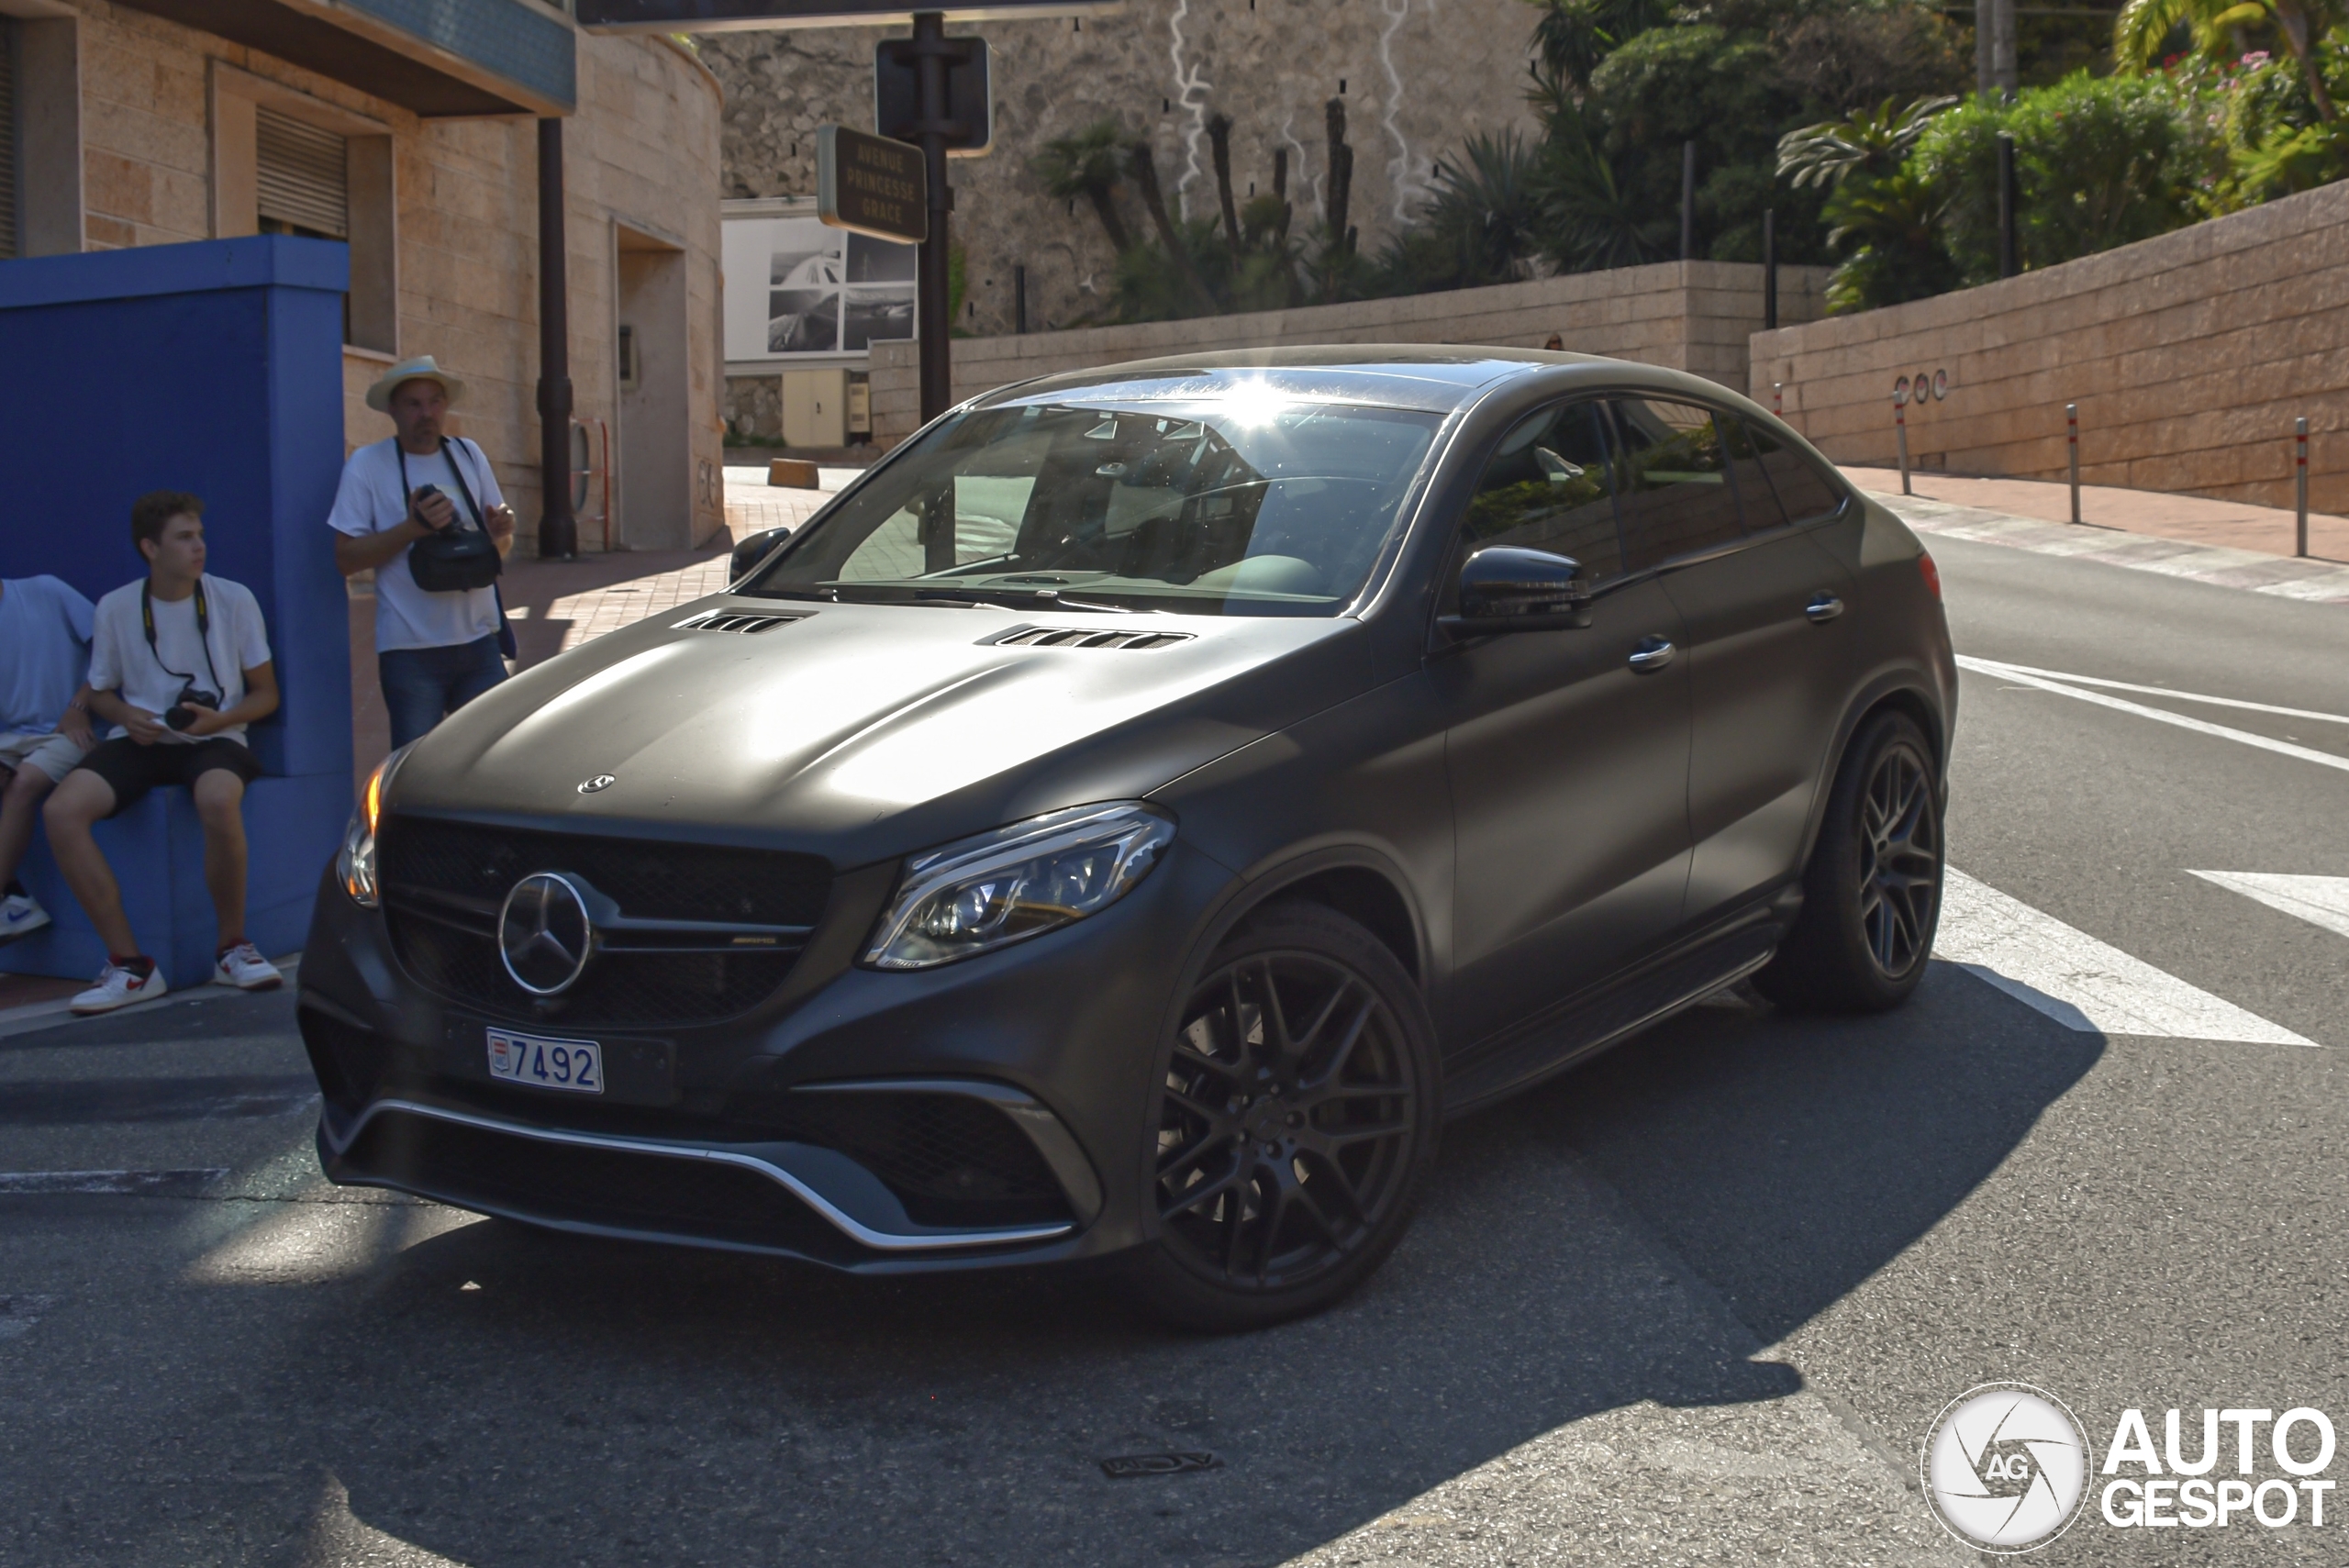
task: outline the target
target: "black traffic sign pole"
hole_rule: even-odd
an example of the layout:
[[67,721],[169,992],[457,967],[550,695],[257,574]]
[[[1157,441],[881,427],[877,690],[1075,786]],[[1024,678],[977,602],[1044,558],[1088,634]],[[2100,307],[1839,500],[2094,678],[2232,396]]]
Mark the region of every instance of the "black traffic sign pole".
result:
[[913,16],[913,40],[907,51],[915,57],[919,86],[918,118],[907,136],[923,150],[928,187],[928,233],[918,252],[917,320],[921,417],[925,423],[945,411],[951,403],[948,216],[952,207],[952,192],[947,180],[947,143],[957,126],[950,117],[947,74],[950,62],[963,58],[963,47],[944,40],[942,13],[923,11]]

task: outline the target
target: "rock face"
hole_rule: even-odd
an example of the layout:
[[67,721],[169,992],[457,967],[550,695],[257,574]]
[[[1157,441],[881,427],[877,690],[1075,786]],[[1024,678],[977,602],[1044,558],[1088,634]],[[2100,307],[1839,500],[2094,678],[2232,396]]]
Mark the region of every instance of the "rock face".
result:
[[[1219,206],[1207,122],[1218,112],[1230,117],[1236,198],[1271,190],[1275,150],[1288,150],[1288,189],[1299,231],[1319,219],[1329,193],[1324,104],[1342,97],[1354,159],[1350,215],[1363,250],[1375,252],[1429,193],[1437,160],[1452,158],[1468,135],[1532,126],[1523,97],[1535,11],[1523,0],[1129,0],[1118,13],[1097,17],[951,26],[952,35],[983,35],[990,45],[996,98],[995,150],[988,157],[952,160],[952,236],[967,255],[968,283],[963,329],[985,335],[1013,330],[1013,266],[1026,267],[1030,329],[1041,330],[1095,316],[1108,295],[1114,254],[1089,206],[1051,200],[1029,163],[1046,142],[1110,117],[1152,143],[1169,206],[1192,217],[1212,217]],[[871,128],[873,47],[889,29],[843,28],[712,34],[699,39],[701,56],[724,83],[724,194],[731,198],[814,195],[815,128],[826,122]],[[1140,202],[1129,191],[1120,200],[1133,233],[1150,231]]]

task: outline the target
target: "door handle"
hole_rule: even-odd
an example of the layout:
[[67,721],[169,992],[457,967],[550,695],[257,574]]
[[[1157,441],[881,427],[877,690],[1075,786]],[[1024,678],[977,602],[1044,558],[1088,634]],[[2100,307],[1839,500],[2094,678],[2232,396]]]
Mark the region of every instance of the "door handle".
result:
[[1657,636],[1645,638],[1629,655],[1627,662],[1636,673],[1654,673],[1667,667],[1676,656],[1676,646],[1669,639]]
[[1812,596],[1804,612],[1808,619],[1816,624],[1824,624],[1836,618],[1843,613],[1845,604],[1838,595],[1820,590]]

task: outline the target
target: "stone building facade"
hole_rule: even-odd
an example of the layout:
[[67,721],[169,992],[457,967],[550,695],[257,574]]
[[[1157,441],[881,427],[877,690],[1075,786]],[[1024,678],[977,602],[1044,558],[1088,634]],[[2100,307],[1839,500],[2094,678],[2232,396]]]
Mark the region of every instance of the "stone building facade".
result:
[[[1237,199],[1271,189],[1275,150],[1287,149],[1289,189],[1300,229],[1322,213],[1328,194],[1324,104],[1342,97],[1354,163],[1350,213],[1361,250],[1375,252],[1430,193],[1436,165],[1473,133],[1533,129],[1524,97],[1535,12],[1524,0],[1131,0],[1107,15],[952,26],[952,34],[984,36],[991,51],[996,108],[993,152],[952,161],[953,238],[966,254],[966,305],[958,329],[986,336],[1014,329],[1013,267],[1025,267],[1030,330],[1062,328],[1099,313],[1106,302],[1114,254],[1089,206],[1051,200],[1029,165],[1046,142],[1109,117],[1152,141],[1170,207],[1204,217],[1219,206],[1206,123],[1219,111],[1232,119],[1231,161]],[[737,199],[815,194],[815,128],[826,121],[871,129],[874,45],[891,31],[869,27],[706,35],[701,52],[725,87],[725,195]],[[1126,220],[1136,233],[1149,232],[1141,206],[1130,203]]]
[[[482,444],[529,539],[540,515],[537,130],[527,106],[430,117],[359,85],[158,14],[171,6],[89,0],[0,0],[18,36],[17,59],[39,58],[43,76],[28,75],[20,254],[160,245],[252,233],[271,221],[257,207],[257,124],[341,139],[353,278],[345,356],[347,446],[389,435],[388,421],[363,406],[364,388],[396,359],[429,352],[469,385],[452,428]],[[557,25],[575,60],[575,101],[564,106],[571,373],[591,462],[600,465],[609,435],[612,542],[636,548],[685,548],[723,528],[718,406],[724,375],[718,348],[719,83],[688,50],[664,39],[581,35],[560,12],[537,6],[536,26]],[[631,314],[644,317],[645,373],[624,386],[617,345]],[[602,546],[604,473],[594,474],[579,527],[583,548]],[[641,395],[648,381],[665,376],[657,404]]]

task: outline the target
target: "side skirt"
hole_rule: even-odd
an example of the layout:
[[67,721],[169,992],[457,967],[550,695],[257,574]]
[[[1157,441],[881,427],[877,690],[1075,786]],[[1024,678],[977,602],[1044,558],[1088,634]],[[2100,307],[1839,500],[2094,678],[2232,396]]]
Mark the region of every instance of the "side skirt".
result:
[[1791,917],[1775,903],[1753,906],[1627,976],[1613,980],[1515,1029],[1474,1048],[1446,1067],[1445,1119],[1453,1119],[1528,1088],[1695,1004],[1704,996],[1764,967],[1775,953]]

